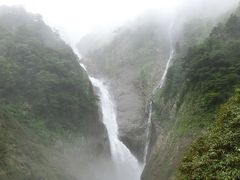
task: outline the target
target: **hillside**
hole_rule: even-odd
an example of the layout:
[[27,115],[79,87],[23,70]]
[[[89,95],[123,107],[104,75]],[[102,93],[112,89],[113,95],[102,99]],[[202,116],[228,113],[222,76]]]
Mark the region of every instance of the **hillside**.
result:
[[[210,151],[215,149],[208,149],[215,146],[211,143],[217,143],[221,144],[222,140],[227,139],[224,133],[217,139],[213,139],[221,127],[225,133],[229,129],[223,129],[224,125],[215,125],[216,114],[221,106],[234,94],[235,90],[240,85],[239,63],[240,18],[233,13],[226,22],[221,23],[214,27],[208,38],[201,43],[192,47],[184,54],[181,49],[181,41],[172,67],[169,70],[164,88],[155,96],[154,103],[154,123],[159,132],[157,141],[154,150],[142,176],[142,180],[154,180],[175,178],[192,179],[212,178],[223,179],[228,178],[233,179],[239,176],[239,168],[237,165],[230,170],[225,168],[228,166],[225,163],[229,160],[219,156],[219,160],[215,165],[203,163],[201,167],[200,162],[211,162]],[[181,164],[182,159],[193,140],[200,136],[203,136],[193,146],[187,156]],[[239,121],[230,115],[231,116],[225,118],[230,120],[226,123],[226,127],[230,126],[231,122]],[[234,139],[229,139],[228,143],[234,143],[234,148],[238,147],[239,143]],[[225,149],[225,153],[232,157],[232,148]],[[176,170],[180,163],[181,175],[176,177]],[[221,163],[223,170],[219,170],[219,176],[216,176],[217,171],[216,167],[220,168]],[[236,129],[232,131],[234,138],[238,138]],[[214,127],[208,133],[207,128],[212,126]],[[229,109],[220,111],[232,113]],[[236,153],[233,159],[237,161],[238,157]],[[233,108],[234,114],[239,109]],[[222,120],[217,120],[217,124]],[[210,133],[216,133],[215,135]]]
[[178,179],[202,179],[207,177],[213,179],[236,179],[240,178],[240,169],[239,165],[240,157],[239,149],[240,145],[239,138],[240,140],[240,133],[239,129],[240,121],[239,117],[240,109],[239,110],[240,101],[239,90],[236,90],[236,93],[229,100],[229,101],[222,106],[219,111],[214,124],[210,130],[206,133],[195,141],[186,155],[182,161],[179,168],[179,172]]
[[93,92],[93,88],[86,73],[79,65],[76,57],[71,48],[64,43],[60,38],[57,33],[53,32],[43,21],[40,15],[30,14],[20,7],[5,7],[0,7],[0,160],[0,179],[75,179],[74,175],[67,171],[68,161],[59,165],[59,161],[64,159],[64,150],[66,146],[69,148],[75,144],[79,139],[88,137],[96,140],[95,146],[100,146],[97,151],[101,152],[101,143],[104,138],[105,131],[103,126],[99,119],[97,99]]

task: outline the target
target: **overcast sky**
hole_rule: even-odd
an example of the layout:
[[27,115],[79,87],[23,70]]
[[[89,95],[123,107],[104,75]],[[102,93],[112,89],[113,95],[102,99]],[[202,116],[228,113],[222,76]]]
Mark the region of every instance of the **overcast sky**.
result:
[[131,19],[141,14],[145,11],[149,9],[158,9],[162,11],[169,12],[174,12],[181,6],[186,3],[191,4],[196,1],[205,3],[214,1],[219,3],[223,2],[229,5],[229,2],[237,1],[239,0],[0,0],[0,5],[22,5],[29,11],[35,13],[40,13],[45,21],[50,25],[60,30],[65,36],[65,41],[70,39],[74,42],[78,41],[78,39],[85,34],[92,31],[97,27],[105,27],[109,25],[119,25],[126,21]]

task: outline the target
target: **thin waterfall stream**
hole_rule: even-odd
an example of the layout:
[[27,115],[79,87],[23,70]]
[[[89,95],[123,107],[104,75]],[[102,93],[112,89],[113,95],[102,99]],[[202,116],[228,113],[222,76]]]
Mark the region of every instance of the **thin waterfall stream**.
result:
[[170,50],[169,57],[167,61],[166,68],[165,66],[164,72],[160,80],[150,95],[146,105],[146,112],[148,115],[146,123],[146,141],[144,151],[144,166],[146,165],[149,148],[151,136],[152,117],[152,109],[153,97],[155,94],[157,90],[161,89],[164,83],[169,67],[172,59],[173,59],[174,53],[173,37],[172,32],[173,34],[174,23],[172,23],[170,27],[169,35],[170,45]]

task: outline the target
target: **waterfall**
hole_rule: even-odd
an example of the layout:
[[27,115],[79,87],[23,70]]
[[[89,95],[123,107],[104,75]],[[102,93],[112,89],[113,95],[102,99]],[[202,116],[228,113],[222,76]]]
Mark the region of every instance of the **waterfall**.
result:
[[[98,94],[100,98],[100,104],[102,112],[103,118],[103,122],[107,130],[108,136],[110,143],[110,147],[112,158],[113,164],[114,162],[115,170],[117,172],[114,172],[115,176],[113,180],[140,180],[141,173],[141,169],[138,160],[132,154],[128,148],[120,141],[118,135],[118,131],[117,116],[115,107],[114,102],[110,94],[107,86],[104,82],[103,80],[100,80],[93,77],[89,77],[94,87],[95,87],[99,90]],[[74,50],[75,54],[79,57],[81,57],[77,50],[75,48]],[[82,64],[80,63],[81,66],[87,71],[86,67]]]
[[146,142],[144,152],[144,165],[146,165],[147,158],[149,146],[150,144],[151,135],[152,117],[152,107],[153,97],[158,89],[161,89],[164,83],[169,67],[172,59],[174,55],[174,51],[173,38],[172,32],[174,27],[174,23],[172,23],[170,27],[169,34],[170,47],[170,51],[166,66],[164,70],[164,72],[160,80],[150,95],[146,105],[146,112],[148,115],[146,123]]
[[146,123],[147,123],[146,126],[146,143],[144,149],[144,155],[143,164],[144,162],[143,166],[145,166],[147,160],[147,156],[150,143],[150,135],[152,123],[151,124],[152,114],[152,101],[149,101],[151,102],[147,103],[146,107],[146,111],[148,115],[148,117]]
[[[118,131],[117,116],[114,102],[109,92],[107,85],[101,80],[89,76],[90,80],[94,86],[99,90],[98,94],[100,98],[100,104],[102,112],[103,118],[103,122],[107,130],[108,136],[110,143],[110,147],[112,159],[115,167],[114,180],[139,180],[143,169],[146,164],[147,158],[150,142],[151,137],[152,115],[152,99],[158,89],[161,89],[164,83],[171,61],[174,55],[174,51],[173,40],[172,36],[173,24],[172,24],[169,35],[170,45],[170,51],[168,60],[162,76],[160,80],[150,95],[146,105],[146,112],[148,115],[146,122],[146,133],[145,137],[146,137],[145,141],[146,143],[144,149],[144,161],[142,165],[139,164],[138,160],[134,157],[130,151],[119,139],[118,135]],[[74,50],[75,54],[80,58],[82,57],[75,48]],[[87,72],[87,70],[84,64],[80,63],[83,69]]]

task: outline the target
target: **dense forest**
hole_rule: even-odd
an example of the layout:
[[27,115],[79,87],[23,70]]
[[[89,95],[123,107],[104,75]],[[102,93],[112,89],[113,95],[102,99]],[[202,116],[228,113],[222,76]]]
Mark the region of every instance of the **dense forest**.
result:
[[[193,145],[188,155],[184,159],[180,167],[181,173],[192,179],[206,177],[220,179],[236,179],[240,177],[239,156],[240,135],[238,130],[240,121],[238,117],[239,111],[239,95],[238,90],[234,96],[235,89],[239,87],[240,81],[239,60],[240,56],[239,51],[240,43],[240,17],[234,14],[229,19],[225,25],[220,24],[214,28],[209,38],[202,44],[190,50],[184,60],[183,68],[186,73],[186,77],[187,81],[185,90],[195,91],[199,99],[194,98],[200,101],[199,106],[204,113],[210,113],[208,114],[219,112],[214,122],[212,129],[197,140]],[[220,106],[230,98],[230,100],[219,110]],[[199,120],[201,124],[202,119]]]
[[1,7],[0,10],[0,160],[0,179],[68,179],[72,176],[67,174],[53,164],[48,156],[53,153],[52,157],[58,156],[63,149],[60,145],[63,144],[64,139],[68,139],[68,143],[74,141],[74,137],[100,137],[104,130],[103,125],[98,121],[98,117],[97,97],[94,95],[92,86],[85,71],[79,66],[77,58],[70,47],[65,44],[60,38],[59,35],[44,23],[40,15],[30,14],[20,7]]
[[182,161],[179,168],[180,174],[177,179],[203,179],[207,177],[213,179],[238,179],[240,176],[240,172],[239,163],[240,159],[239,152],[240,151],[239,146],[240,134],[239,130],[240,122],[239,115],[240,111],[239,107],[240,103],[239,89],[237,89],[234,95],[230,99],[230,100],[221,107],[218,113],[213,126],[202,136],[195,141],[191,147],[189,151]]

